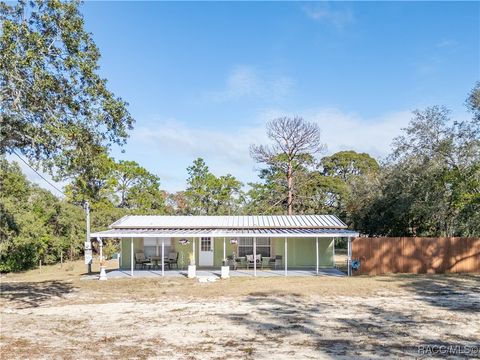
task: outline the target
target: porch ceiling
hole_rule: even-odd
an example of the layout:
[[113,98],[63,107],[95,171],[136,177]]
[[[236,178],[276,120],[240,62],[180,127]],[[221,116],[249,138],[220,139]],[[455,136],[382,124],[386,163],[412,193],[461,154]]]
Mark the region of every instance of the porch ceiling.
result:
[[298,229],[284,228],[254,229],[201,229],[197,228],[193,229],[186,229],[182,228],[176,229],[169,228],[163,229],[140,228],[136,229],[113,229],[92,233],[90,237],[103,238],[148,237],[289,237],[293,238],[306,237],[310,238],[315,237],[358,237],[359,233],[354,231],[343,229],[321,229],[315,228],[311,229],[305,228]]

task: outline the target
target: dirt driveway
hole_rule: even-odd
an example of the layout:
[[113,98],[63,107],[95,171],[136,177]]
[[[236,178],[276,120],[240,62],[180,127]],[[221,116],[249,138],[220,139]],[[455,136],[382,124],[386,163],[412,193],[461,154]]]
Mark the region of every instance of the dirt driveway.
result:
[[[200,283],[186,279],[121,279],[105,281],[79,281],[76,272],[63,270],[61,274],[38,275],[28,274],[1,278],[1,358],[55,358],[222,359],[309,359],[353,358],[358,359],[387,358],[441,358],[454,353],[461,358],[480,356],[475,351],[480,344],[480,276],[398,276],[367,278],[277,278],[249,279],[239,278],[208,283]],[[418,349],[428,353],[423,356]]]

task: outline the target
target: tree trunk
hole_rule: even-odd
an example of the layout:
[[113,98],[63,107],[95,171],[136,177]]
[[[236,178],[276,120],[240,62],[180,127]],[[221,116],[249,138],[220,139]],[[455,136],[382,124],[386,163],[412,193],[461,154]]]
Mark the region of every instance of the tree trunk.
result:
[[292,177],[292,165],[290,160],[288,164],[287,174],[287,178],[288,198],[287,202],[288,210],[288,215],[292,215],[293,213],[292,204],[293,200]]

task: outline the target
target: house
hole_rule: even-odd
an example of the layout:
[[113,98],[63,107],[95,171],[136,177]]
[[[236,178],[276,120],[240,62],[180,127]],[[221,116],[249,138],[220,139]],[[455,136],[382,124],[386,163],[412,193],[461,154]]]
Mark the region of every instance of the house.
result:
[[[334,215],[307,215],[273,216],[126,216],[110,225],[109,229],[91,234],[91,238],[97,238],[101,244],[103,238],[119,238],[121,251],[120,267],[131,271],[132,276],[136,265],[135,256],[140,253],[146,258],[167,258],[169,254],[177,254],[179,268],[186,268],[189,264],[207,268],[220,267],[227,263],[227,259],[248,267],[255,273],[258,266],[280,267],[287,274],[289,268],[317,269],[321,267],[334,268],[335,238],[356,238],[359,233],[347,229],[347,225]],[[161,260],[162,274],[165,270],[164,264]]]

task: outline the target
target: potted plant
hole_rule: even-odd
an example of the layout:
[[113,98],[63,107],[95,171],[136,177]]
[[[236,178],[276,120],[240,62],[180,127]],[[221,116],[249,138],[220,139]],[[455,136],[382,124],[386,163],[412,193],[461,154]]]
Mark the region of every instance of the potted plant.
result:
[[195,278],[196,276],[196,269],[195,260],[192,252],[190,253],[189,254],[189,261],[187,277],[190,278]]

